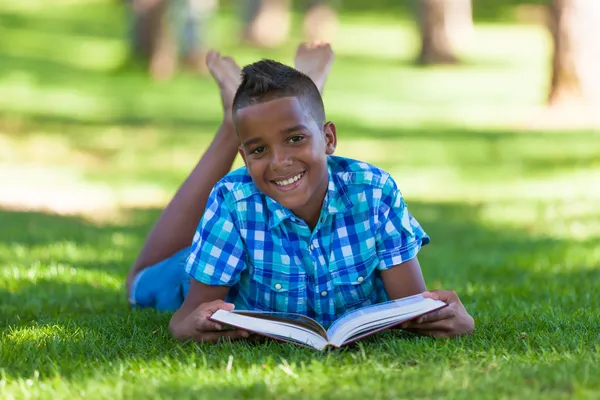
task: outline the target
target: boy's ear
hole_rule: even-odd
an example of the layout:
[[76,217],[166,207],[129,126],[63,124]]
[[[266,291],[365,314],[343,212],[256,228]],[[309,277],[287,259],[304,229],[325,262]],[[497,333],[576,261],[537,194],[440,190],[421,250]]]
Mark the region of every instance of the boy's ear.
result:
[[325,149],[328,156],[334,153],[337,145],[337,138],[336,127],[333,122],[327,122],[324,126],[323,130],[324,130]]
[[238,152],[243,160],[244,164],[247,166],[246,160],[246,156],[242,146],[240,145],[238,149]]

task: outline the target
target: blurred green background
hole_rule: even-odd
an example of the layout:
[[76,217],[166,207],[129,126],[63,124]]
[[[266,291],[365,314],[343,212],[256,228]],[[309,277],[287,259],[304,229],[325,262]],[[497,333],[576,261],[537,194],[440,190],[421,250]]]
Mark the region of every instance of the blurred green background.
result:
[[[223,116],[217,88],[209,75],[178,68],[168,79],[153,79],[145,62],[130,56],[126,4],[112,0],[0,1],[0,398],[213,397],[223,393],[234,397],[285,398],[432,398],[594,398],[600,388],[598,346],[600,271],[600,134],[597,128],[566,118],[554,123],[555,110],[546,108],[551,79],[552,35],[539,18],[540,9],[519,8],[523,2],[480,0],[473,3],[474,27],[455,65],[422,66],[415,62],[421,49],[413,2],[345,0],[336,4],[340,24],[331,40],[336,56],[324,94],[327,114],[338,125],[339,154],[369,161],[393,173],[412,212],[433,239],[419,256],[429,288],[454,288],[478,323],[475,337],[441,342],[388,335],[365,342],[356,349],[322,355],[277,344],[254,347],[246,345],[180,345],[171,340],[166,327],[169,316],[150,311],[132,312],[126,304],[123,281],[156,217],[209,144]],[[304,40],[301,9],[292,12],[293,27],[283,43],[271,48],[252,46],[239,40],[243,26],[236,3],[229,0],[214,11],[205,43],[245,64],[268,56],[291,64],[297,43]],[[226,369],[230,354],[236,357],[232,374]],[[376,378],[364,376],[365,369],[377,372]]]

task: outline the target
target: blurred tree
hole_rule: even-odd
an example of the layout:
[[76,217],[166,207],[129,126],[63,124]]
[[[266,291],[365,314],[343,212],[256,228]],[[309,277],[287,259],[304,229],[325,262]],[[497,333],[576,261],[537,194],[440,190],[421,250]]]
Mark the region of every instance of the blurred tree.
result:
[[176,64],[175,55],[174,44],[170,36],[165,23],[165,15],[168,4],[167,0],[129,0],[131,8],[131,34],[132,48],[134,55],[149,65],[149,69],[152,76],[159,79],[169,77],[173,72]]
[[130,7],[130,37],[133,54],[147,65],[151,76],[157,79],[168,79],[174,72],[181,56],[184,67],[197,72],[206,73],[204,59],[207,21],[217,6],[216,0],[126,0]]
[[421,49],[418,59],[419,63],[426,65],[435,64],[454,64],[459,62],[457,51],[465,37],[472,29],[473,24],[471,0],[418,0],[417,19],[421,36]]
[[166,0],[126,0],[131,9],[130,16],[130,37],[132,50],[135,55],[143,59],[150,59],[153,52],[157,45],[161,22],[166,6]]
[[553,106],[577,106],[577,104],[586,103],[594,98],[597,100],[600,94],[600,0],[551,0],[550,15],[550,29],[553,39],[554,47],[552,62],[552,74],[549,97],[549,103]]

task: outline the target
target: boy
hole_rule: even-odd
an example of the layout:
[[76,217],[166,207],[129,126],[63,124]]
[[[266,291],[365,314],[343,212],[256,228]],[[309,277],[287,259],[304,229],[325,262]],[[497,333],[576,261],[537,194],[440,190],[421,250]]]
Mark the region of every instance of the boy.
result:
[[[158,221],[130,275],[132,303],[163,309],[178,309],[171,319],[170,330],[179,340],[215,341],[222,337],[239,338],[249,336],[245,331],[225,329],[207,319],[216,309],[257,309],[300,313],[310,316],[327,326],[348,310],[383,301],[424,292],[426,296],[446,301],[450,306],[403,326],[407,330],[435,337],[467,334],[473,330],[473,321],[456,295],[450,291],[427,292],[417,257],[420,248],[429,242],[429,238],[408,211],[401,194],[389,174],[371,165],[333,155],[337,143],[336,126],[331,122],[326,122],[321,93],[333,56],[328,44],[301,45],[296,56],[296,67],[307,75],[269,59],[245,66],[241,85],[239,79],[240,70],[231,59],[212,52],[207,56],[207,64],[220,87],[225,115],[223,124],[213,143]],[[246,167],[225,175],[231,166],[238,146]],[[138,273],[143,267],[167,258],[157,265]],[[187,289],[186,272],[192,278]],[[192,248],[185,248],[193,235]]]

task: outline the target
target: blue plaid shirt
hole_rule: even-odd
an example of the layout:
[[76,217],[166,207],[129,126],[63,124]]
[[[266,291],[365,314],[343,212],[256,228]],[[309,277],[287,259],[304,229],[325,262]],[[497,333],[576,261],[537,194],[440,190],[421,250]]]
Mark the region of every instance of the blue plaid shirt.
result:
[[204,284],[230,287],[226,300],[235,304],[236,309],[244,309],[300,313],[315,319],[326,327],[347,311],[388,300],[379,272],[412,259],[430,239],[408,211],[401,193],[389,174],[369,164],[331,155],[328,160],[329,184],[318,223],[313,231],[290,211],[259,191],[244,167],[233,171],[216,184],[209,198],[206,210],[195,235],[185,270],[194,278]]

